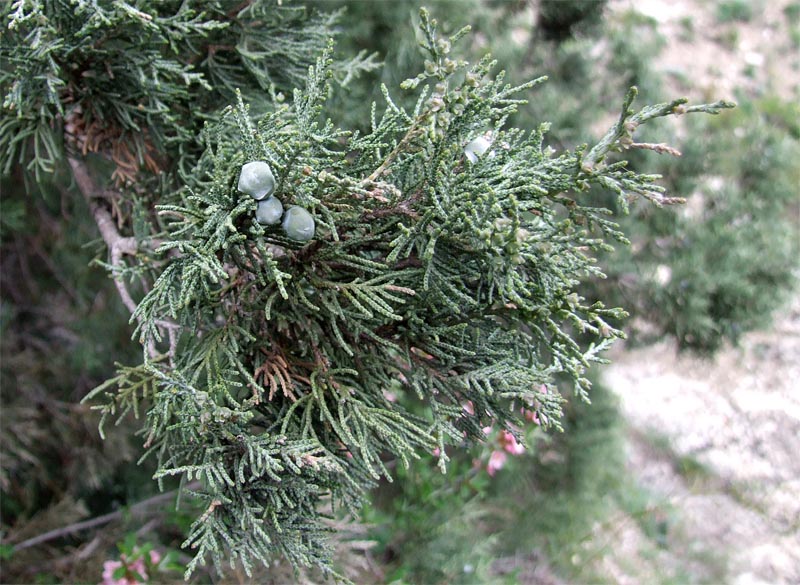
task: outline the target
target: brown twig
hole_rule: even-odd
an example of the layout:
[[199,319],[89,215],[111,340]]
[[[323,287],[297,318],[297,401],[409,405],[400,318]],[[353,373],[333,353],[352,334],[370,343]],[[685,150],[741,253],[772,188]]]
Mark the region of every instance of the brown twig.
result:
[[[140,502],[127,509],[123,509],[80,522],[49,531],[38,536],[27,539],[13,546],[14,552],[28,548],[78,532],[104,525],[128,516],[135,517],[144,515],[149,507],[168,501],[177,496],[179,490],[172,491],[156,495]],[[185,489],[196,489],[199,485],[199,481],[187,485]]]
[[387,216],[400,215],[404,215],[413,219],[418,220],[419,218],[419,214],[411,208],[415,198],[411,198],[405,200],[393,207],[381,208],[370,211],[364,214],[363,219],[369,221]]
[[414,267],[416,268],[424,266],[422,262],[415,254],[398,262],[394,267],[395,270],[400,270],[409,267]]
[[417,117],[405,135],[377,169],[366,179],[361,183],[365,185],[376,182],[380,177],[411,142],[415,138],[420,134],[419,130],[423,123],[427,121],[432,112],[426,112]]
[[[84,162],[72,157],[68,158],[77,185],[86,200],[100,233],[110,252],[111,263],[114,268],[119,268],[122,264],[122,254],[135,255],[137,251],[137,244],[135,238],[121,236],[114,222],[110,212],[97,201],[102,196],[104,192],[96,187]],[[121,275],[115,274],[113,278],[123,302],[132,314],[137,306],[126,287]]]
[[[124,281],[121,270],[124,265],[123,255],[135,256],[138,250],[138,245],[135,237],[125,237],[121,235],[111,213],[100,201],[107,198],[106,191],[98,187],[91,176],[85,162],[71,155],[68,160],[78,187],[85,199],[103,239],[109,250],[112,276],[122,302],[131,313],[135,313],[137,306]],[[177,336],[175,332],[178,328],[177,324],[167,321],[159,320],[156,325],[167,330],[169,341],[169,358],[173,360],[177,343]],[[151,339],[148,343],[147,351],[151,358],[155,358],[158,354],[154,343]],[[142,317],[136,317],[140,322]]]
[[233,19],[238,16],[239,13],[246,8],[251,4],[252,4],[252,0],[244,0],[227,12],[226,16],[230,19]]
[[292,260],[299,264],[305,264],[323,247],[323,240],[317,239],[297,251],[293,255]]

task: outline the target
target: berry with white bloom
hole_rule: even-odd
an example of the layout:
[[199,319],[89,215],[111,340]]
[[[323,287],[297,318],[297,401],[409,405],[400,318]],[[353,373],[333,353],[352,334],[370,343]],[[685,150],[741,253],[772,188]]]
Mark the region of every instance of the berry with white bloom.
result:
[[[484,137],[481,136],[468,143],[464,149],[464,153],[468,160],[473,164],[488,150],[492,143]],[[490,158],[494,156],[494,150],[488,154]]]
[[292,239],[299,241],[309,241],[314,237],[315,229],[315,223],[313,218],[309,212],[301,207],[295,206],[291,206],[286,212],[284,216],[282,226],[287,236]]
[[256,209],[256,219],[260,225],[275,225],[280,223],[283,212],[283,206],[281,202],[272,195],[268,198],[259,202]]
[[238,184],[238,190],[250,195],[257,200],[262,200],[269,196],[274,192],[275,186],[275,179],[269,166],[265,161],[254,161],[246,164],[242,167]]

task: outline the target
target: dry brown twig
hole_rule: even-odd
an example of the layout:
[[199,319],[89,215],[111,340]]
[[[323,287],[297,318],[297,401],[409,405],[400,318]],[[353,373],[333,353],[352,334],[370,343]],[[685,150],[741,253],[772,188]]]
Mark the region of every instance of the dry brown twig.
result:
[[[109,250],[110,260],[112,268],[112,277],[122,302],[131,313],[135,313],[137,306],[127,287],[121,272],[124,265],[123,255],[135,256],[140,248],[134,237],[121,235],[111,213],[100,201],[105,198],[106,192],[97,186],[84,161],[69,155],[68,160],[77,185],[88,205],[102,238]],[[177,342],[177,331],[179,327],[176,323],[164,320],[159,320],[156,325],[167,331],[169,342],[169,354],[170,362],[174,359]],[[158,352],[152,339],[147,346],[148,355],[152,358],[157,357]]]
[[[13,545],[14,551],[18,551],[73,534],[77,532],[94,528],[128,517],[145,516],[152,507],[168,501],[177,497],[178,490],[167,492],[156,495],[140,502],[126,509],[122,509],[87,520],[75,523],[56,529],[47,532]],[[187,485],[186,489],[196,489],[199,485],[198,481]]]

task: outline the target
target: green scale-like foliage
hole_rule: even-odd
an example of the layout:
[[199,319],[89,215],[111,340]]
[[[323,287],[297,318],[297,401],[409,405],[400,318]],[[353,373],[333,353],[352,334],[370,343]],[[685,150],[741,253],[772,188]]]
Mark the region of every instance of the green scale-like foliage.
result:
[[[397,107],[385,88],[386,108],[380,116],[373,105],[370,133],[346,133],[322,117],[332,75],[330,53],[324,53],[288,106],[276,95],[274,109],[253,119],[243,98],[204,132],[207,147],[178,200],[162,205],[161,273],[135,313],[140,341],[163,352],[155,357],[145,350],[145,364],[125,369],[92,395],[106,394],[105,415],[120,415],[147,399],[146,447],[160,461],[157,475],[202,480],[196,495],[208,502],[207,512],[195,522],[186,543],[198,550],[189,572],[206,557],[240,559],[245,567],[281,552],[295,563],[327,566],[321,501],[357,508],[365,488],[387,473],[386,456],[409,462],[419,451],[440,448],[442,468],[446,463],[444,444],[480,439],[490,421],[513,430],[524,405],[558,428],[561,398],[541,388],[559,374],[571,378],[583,397],[589,387],[583,371],[621,333],[606,323],[623,312],[583,299],[574,291],[581,279],[602,277],[591,254],[625,239],[603,209],[584,204],[582,195],[595,183],[616,191],[622,199],[636,196],[667,203],[653,176],[627,172],[624,163],[604,164],[605,155],[628,138],[638,124],[679,111],[716,112],[729,104],[686,107],[681,100],[632,112],[633,89],[618,122],[595,147],[556,154],[542,145],[546,125],[531,134],[504,128],[505,120],[522,102],[518,96],[544,79],[512,88],[489,74],[494,64],[488,57],[473,66],[449,58],[450,47],[467,29],[448,39],[436,37],[435,24],[422,12],[423,47],[429,55],[425,73],[402,84],[405,90],[421,89],[413,112]],[[306,207],[316,219],[316,238],[304,245],[285,237],[280,227],[264,228],[254,221],[255,201],[235,189],[241,165],[254,159],[268,162],[277,180],[275,195],[285,204]],[[465,144],[486,133],[493,145],[473,165],[464,155]],[[413,414],[391,398],[400,393],[426,406]],[[583,347],[574,340],[579,334],[595,340]]]
[[[272,91],[289,90],[302,84],[307,68],[328,42],[338,15],[321,13],[277,0],[253,0],[238,3],[202,0],[146,0],[130,3],[119,0],[18,0],[3,3],[0,12],[3,30],[0,48],[0,89],[6,114],[0,124],[0,170],[6,175],[19,163],[36,172],[37,182],[64,160],[64,142],[82,152],[110,153],[122,180],[140,185],[145,175],[135,173],[144,165],[153,175],[177,166],[184,169],[195,161],[197,153],[193,148],[204,118],[233,99],[236,88],[253,97]],[[336,64],[337,77],[341,82],[377,65],[362,53],[354,60]]]

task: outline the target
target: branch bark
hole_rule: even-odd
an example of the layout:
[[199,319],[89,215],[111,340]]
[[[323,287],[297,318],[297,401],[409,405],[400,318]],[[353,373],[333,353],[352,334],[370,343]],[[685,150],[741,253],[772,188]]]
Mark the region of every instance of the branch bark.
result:
[[[179,490],[172,491],[156,495],[140,502],[127,509],[123,509],[87,520],[49,531],[21,542],[12,546],[15,552],[28,548],[78,532],[101,526],[123,518],[126,514],[135,517],[142,516],[146,514],[148,508],[169,501],[177,496]],[[199,486],[198,482],[186,486],[187,489],[194,489]]]
[[[114,221],[110,211],[100,201],[107,192],[98,187],[91,175],[84,161],[69,155],[68,161],[77,185],[87,203],[102,237],[109,251],[113,279],[121,300],[131,314],[135,313],[137,306],[126,285],[121,272],[124,255],[135,256],[138,250],[138,244],[134,237],[126,237],[121,235]],[[158,326],[167,330],[169,341],[169,355],[171,361],[174,357],[177,341],[177,324],[165,321],[158,321]],[[155,358],[158,354],[154,344],[151,340],[146,348],[151,358]]]
[[[88,205],[101,235],[109,250],[111,263],[114,268],[122,267],[122,255],[135,255],[137,251],[137,243],[135,238],[121,236],[109,211],[98,202],[97,197],[102,196],[103,191],[97,188],[84,162],[73,157],[69,157],[68,160],[76,182]],[[128,291],[121,274],[115,273],[113,277],[117,289],[123,302],[132,314],[136,309],[137,305]]]

